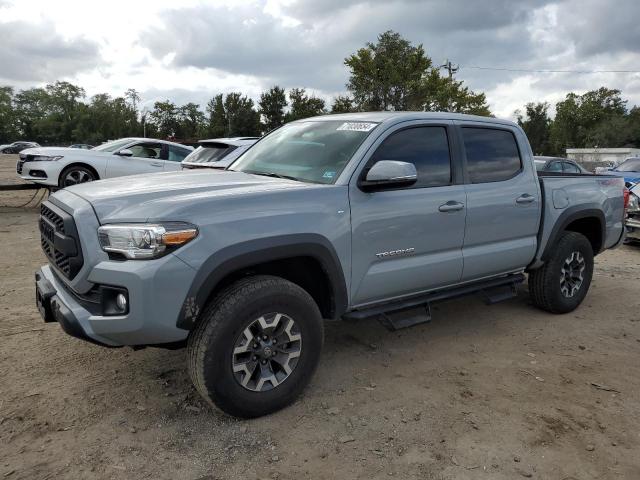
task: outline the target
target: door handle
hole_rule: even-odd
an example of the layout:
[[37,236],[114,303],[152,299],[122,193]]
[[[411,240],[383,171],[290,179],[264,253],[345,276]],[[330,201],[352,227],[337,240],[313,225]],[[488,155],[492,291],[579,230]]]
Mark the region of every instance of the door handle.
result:
[[516,203],[521,204],[527,204],[531,203],[535,201],[535,197],[529,194],[524,194],[522,195],[516,199]]
[[453,201],[449,201],[444,204],[440,205],[438,209],[441,212],[453,212],[462,210],[464,208],[464,204],[459,202]]
[[163,166],[162,162],[153,162],[152,161],[151,166],[157,167],[161,167]]

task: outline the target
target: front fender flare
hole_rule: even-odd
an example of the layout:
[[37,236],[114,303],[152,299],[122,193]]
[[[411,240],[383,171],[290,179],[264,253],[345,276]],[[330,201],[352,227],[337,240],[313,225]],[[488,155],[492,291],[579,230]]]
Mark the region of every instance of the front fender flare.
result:
[[232,245],[215,252],[201,265],[190,287],[176,324],[179,329],[192,330],[208,300],[222,279],[236,271],[266,262],[296,257],[311,257],[318,261],[329,279],[332,292],[334,318],[338,318],[346,311],[348,302],[345,278],[338,256],[329,240],[319,234],[294,234],[253,240]]

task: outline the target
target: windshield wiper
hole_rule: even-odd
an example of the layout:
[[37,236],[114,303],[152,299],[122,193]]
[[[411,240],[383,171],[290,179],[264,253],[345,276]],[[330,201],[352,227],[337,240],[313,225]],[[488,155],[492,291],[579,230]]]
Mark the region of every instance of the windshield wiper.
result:
[[265,172],[257,171],[245,170],[247,171],[243,171],[246,173],[265,176],[284,179],[287,179],[301,182],[302,180],[298,178],[293,176],[285,175],[273,172]]

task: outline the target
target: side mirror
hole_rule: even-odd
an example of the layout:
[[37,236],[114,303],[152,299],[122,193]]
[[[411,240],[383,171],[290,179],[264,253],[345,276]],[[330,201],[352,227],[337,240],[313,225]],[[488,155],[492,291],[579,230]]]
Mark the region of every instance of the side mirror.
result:
[[118,152],[118,156],[131,157],[133,156],[133,152],[129,149],[123,149]]
[[417,180],[417,172],[414,164],[406,162],[390,160],[380,160],[373,165],[367,173],[365,179],[359,182],[359,187],[365,191],[370,191],[407,186],[414,184]]

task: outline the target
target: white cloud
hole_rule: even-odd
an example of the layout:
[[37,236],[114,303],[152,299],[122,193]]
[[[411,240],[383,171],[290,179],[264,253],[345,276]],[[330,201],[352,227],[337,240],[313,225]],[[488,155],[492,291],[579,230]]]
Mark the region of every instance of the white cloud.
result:
[[[0,45],[0,82],[23,87],[63,79],[83,85],[89,95],[101,92],[120,95],[129,87],[141,91],[146,102],[168,98],[178,102],[195,101],[202,105],[216,93],[240,90],[256,99],[262,90],[276,83],[284,87],[306,87],[325,99],[343,92],[348,73],[342,59],[384,31],[392,28],[415,43],[422,43],[435,63],[448,58],[463,66],[457,76],[475,90],[484,91],[495,114],[508,117],[528,101],[549,101],[552,105],[571,91],[581,92],[604,86],[620,89],[631,104],[640,104],[640,74],[602,74],[538,73],[474,70],[469,66],[488,66],[531,69],[632,69],[640,64],[640,23],[640,2],[629,0],[602,2],[598,0],[473,0],[246,0],[181,0],[87,2],[28,0],[0,0],[0,32],[6,32]],[[19,68],[21,59],[29,68]]]

